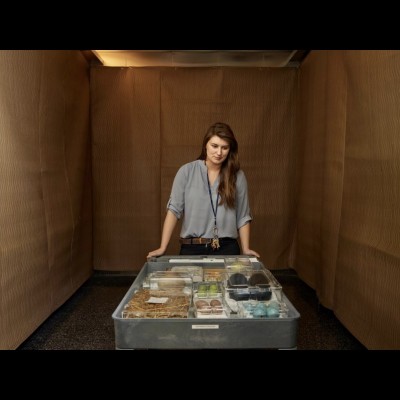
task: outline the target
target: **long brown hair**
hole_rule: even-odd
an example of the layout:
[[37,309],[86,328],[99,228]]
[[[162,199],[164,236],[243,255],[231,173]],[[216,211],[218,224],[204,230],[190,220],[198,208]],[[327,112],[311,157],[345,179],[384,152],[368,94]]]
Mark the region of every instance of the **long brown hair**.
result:
[[211,126],[204,137],[202,147],[202,151],[198,159],[201,160],[206,160],[207,155],[206,146],[209,141],[213,136],[217,136],[221,139],[229,143],[229,152],[227,157],[221,166],[220,175],[220,181],[218,189],[221,199],[219,204],[225,204],[230,208],[235,208],[236,190],[236,183],[237,173],[240,168],[238,153],[238,144],[230,126],[224,123],[218,122]]

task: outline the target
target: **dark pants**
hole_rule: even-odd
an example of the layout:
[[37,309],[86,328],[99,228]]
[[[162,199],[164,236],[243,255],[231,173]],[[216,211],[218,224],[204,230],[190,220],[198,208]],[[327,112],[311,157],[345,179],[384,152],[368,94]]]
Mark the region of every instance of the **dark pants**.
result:
[[216,250],[212,250],[211,244],[203,245],[205,244],[181,244],[180,255],[240,255],[240,248],[237,240],[229,238],[223,238],[219,240],[220,248]]

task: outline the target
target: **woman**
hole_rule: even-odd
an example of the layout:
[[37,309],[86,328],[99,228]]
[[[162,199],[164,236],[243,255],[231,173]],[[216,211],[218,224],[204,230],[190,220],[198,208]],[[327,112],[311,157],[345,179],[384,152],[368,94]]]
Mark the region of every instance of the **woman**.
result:
[[251,215],[248,200],[247,183],[244,173],[240,168],[238,156],[238,144],[230,127],[224,123],[216,123],[209,128],[203,140],[202,152],[197,160],[184,165],[177,172],[173,184],[163,228],[160,247],[153,251],[149,252],[147,257],[161,256],[165,253],[177,221],[183,216],[180,241],[181,245],[180,255],[240,255],[240,248],[236,238],[240,237],[242,254],[260,257],[257,252],[249,248]]

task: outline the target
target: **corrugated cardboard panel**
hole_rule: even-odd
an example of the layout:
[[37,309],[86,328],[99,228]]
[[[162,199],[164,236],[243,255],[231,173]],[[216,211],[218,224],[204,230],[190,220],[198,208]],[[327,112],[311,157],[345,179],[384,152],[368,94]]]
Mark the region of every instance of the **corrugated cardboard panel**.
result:
[[0,129],[0,169],[2,188],[0,192],[1,214],[1,222],[0,241],[2,249],[1,303],[3,328],[1,335],[0,348],[5,349],[12,348],[31,331],[33,326],[37,327],[51,311],[51,293],[49,287],[47,231],[41,181],[40,152],[38,129],[40,120],[38,102],[40,94],[43,54],[38,52],[19,52],[9,51],[0,53],[1,82],[0,103],[2,114]]
[[398,111],[400,79],[400,53],[396,51],[313,51],[301,67],[301,99],[300,134],[304,143],[299,198],[297,256],[296,268],[300,276],[316,289],[319,300],[326,306],[331,308],[348,329],[368,348],[400,348],[400,314],[397,309],[400,302],[400,215],[398,208],[400,197],[399,185],[400,177],[400,143],[398,139],[400,120]]
[[65,168],[69,190],[70,204],[72,223],[72,233],[70,250],[70,276],[72,289],[79,287],[87,278],[93,269],[92,230],[92,176],[91,153],[90,116],[89,110],[90,102],[90,93],[88,76],[89,72],[80,53],[72,52],[65,62],[64,78],[65,108],[64,134],[65,152]]
[[[337,258],[338,237],[340,225],[346,128],[347,77],[343,64],[342,51],[313,51],[302,66],[300,74],[300,97],[299,131],[301,143],[299,171],[300,181],[298,201],[298,219],[296,269],[299,274],[307,283],[316,288],[320,302],[328,308],[333,308],[334,287]],[[326,77],[333,76],[332,80]]]
[[65,95],[59,95],[66,92],[64,75],[59,74],[63,67],[64,58],[50,51],[46,56],[46,61],[43,65],[43,76],[47,77],[41,82],[41,96],[39,100],[39,107],[40,123],[39,128],[41,179],[47,227],[48,241],[48,257],[52,302],[56,303],[60,302],[54,296],[64,299],[71,290],[71,271],[69,267],[71,246],[71,241],[73,234],[72,211],[71,205],[70,190],[66,168],[65,151],[65,139],[70,133],[67,128],[65,109]]
[[[88,115],[88,97],[81,94],[88,91],[87,65],[79,51],[1,51],[0,56],[0,108],[2,117],[0,121],[0,179],[2,183],[0,220],[2,228],[0,232],[1,260],[1,316],[0,349],[15,348],[47,318],[51,312],[66,300],[91,273],[91,231],[87,230],[83,236],[76,237],[80,244],[74,243],[74,224],[71,210],[74,198],[82,205],[85,201],[77,192],[77,185],[69,184],[82,174],[80,193],[83,193],[83,178],[87,176],[86,151],[78,146],[66,147],[67,137],[79,135],[89,136]],[[70,152],[81,154],[76,173],[67,170],[67,159]],[[75,132],[67,121],[75,116],[68,113],[71,108],[80,116],[79,130]],[[86,249],[87,253],[74,253],[70,251],[75,245]],[[80,210],[77,219],[92,219],[90,214],[83,215]],[[74,85],[80,85],[79,90],[73,94]],[[71,276],[74,269],[76,276]],[[71,76],[71,68],[75,75]]]
[[324,182],[322,195],[321,220],[321,255],[320,264],[317,270],[318,283],[317,292],[320,302],[329,308],[333,308],[338,245],[342,206],[344,163],[346,133],[347,99],[347,75],[344,67],[342,51],[327,51],[327,76],[335,79],[326,79],[326,90],[329,94],[326,98],[326,133],[323,152],[324,156]]
[[297,222],[297,250],[295,267],[300,277],[312,287],[316,287],[318,273],[321,257],[321,244],[320,237],[322,210],[322,201],[324,190],[324,150],[327,113],[326,112],[326,87],[327,53],[313,51],[303,64],[300,73],[300,79],[299,132],[299,184]]
[[134,69],[91,68],[91,104],[93,135],[92,147],[93,153],[94,255],[94,268],[106,270],[140,270],[144,263],[149,250],[158,245],[160,238],[160,204],[159,200],[160,186],[160,89],[158,70]]
[[[238,137],[241,162],[249,182],[249,193],[253,215],[251,247],[260,252],[266,265],[271,268],[287,267],[294,234],[295,221],[296,171],[296,140],[295,129],[297,98],[297,70],[208,68],[162,68],[158,69],[146,68],[117,69],[92,67],[91,83],[93,134],[94,200],[95,213],[94,236],[95,268],[109,270],[140,269],[148,252],[159,246],[166,207],[174,176],[180,166],[197,158],[200,153],[203,136],[210,125],[218,121],[229,123]],[[179,223],[170,242],[167,254],[178,254]]]
[[400,214],[399,210],[400,198],[400,143],[399,139],[400,123],[399,109],[400,95],[400,53],[396,51],[348,51],[343,53],[348,82],[344,179],[343,184],[343,195],[335,290],[335,312],[345,325],[370,348],[400,348]]

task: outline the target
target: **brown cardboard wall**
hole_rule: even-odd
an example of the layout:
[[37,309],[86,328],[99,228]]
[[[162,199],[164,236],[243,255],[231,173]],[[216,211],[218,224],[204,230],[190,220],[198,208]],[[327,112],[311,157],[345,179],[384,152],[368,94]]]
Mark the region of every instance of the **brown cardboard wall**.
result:
[[0,283],[1,287],[0,328],[0,349],[14,349],[79,287],[92,271],[91,226],[91,204],[89,150],[89,85],[87,64],[79,51],[1,51],[0,56],[0,178],[2,189],[0,193],[0,222]]
[[311,54],[301,68],[301,107],[300,134],[304,143],[302,175],[299,193],[298,247],[296,267],[301,277],[315,287],[322,303],[333,310],[346,327],[363,343],[370,349],[381,349],[400,348],[400,314],[397,309],[400,302],[400,243],[399,239],[400,215],[398,208],[400,201],[400,143],[399,139],[400,121],[398,113],[400,78],[400,53],[396,51],[318,51]]
[[93,194],[94,216],[93,224],[94,256],[94,268],[105,270],[139,270],[145,262],[146,249],[153,247],[155,235],[159,235],[160,215],[160,75],[159,70],[137,69],[134,74],[131,69],[101,68],[91,68],[91,105],[93,140]]
[[299,142],[299,183],[298,199],[296,251],[296,270],[305,282],[311,286],[316,287],[318,269],[320,264],[321,254],[320,231],[323,188],[324,156],[323,148],[324,148],[326,120],[326,84],[327,56],[324,52],[317,58],[313,51],[307,58],[300,72],[299,96],[300,100],[299,107],[298,129],[301,135]]
[[[208,127],[219,120],[230,124],[238,138],[241,165],[248,179],[251,209],[253,214],[251,247],[261,253],[263,262],[270,268],[286,268],[289,264],[295,228],[296,195],[296,139],[297,69],[269,69],[201,68],[181,69],[135,68],[123,69],[94,67],[91,71],[91,93],[93,136],[94,206],[94,268],[106,270],[139,270],[145,262],[147,253],[159,246],[162,225],[174,176],[181,165],[197,158],[200,152],[202,139]],[[178,226],[169,245],[168,254],[178,254]]]

